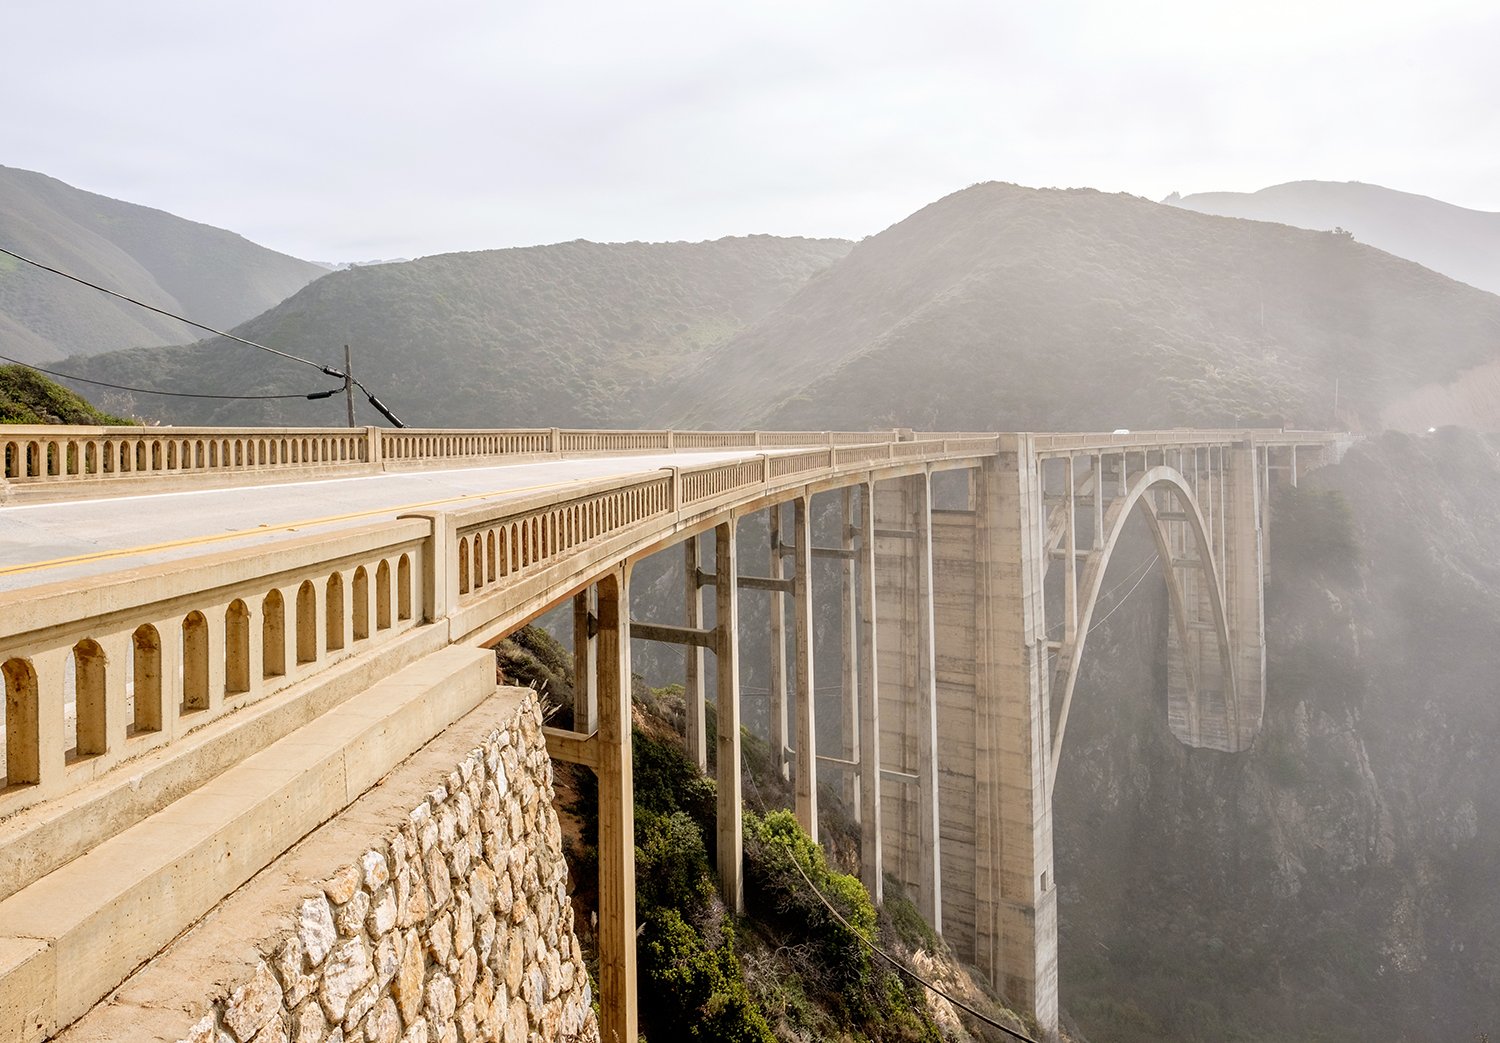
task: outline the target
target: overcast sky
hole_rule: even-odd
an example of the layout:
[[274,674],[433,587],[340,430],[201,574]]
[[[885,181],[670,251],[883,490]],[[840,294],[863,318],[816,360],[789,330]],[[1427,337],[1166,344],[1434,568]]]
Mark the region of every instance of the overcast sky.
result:
[[1500,3],[1489,1],[1196,0],[1150,4],[1121,0],[769,2],[436,2],[5,0],[0,13],[0,164],[42,171],[77,186],[231,229],[268,246],[314,260],[358,260],[571,240],[693,240],[756,232],[853,237],[873,234],[940,196],[982,180],[1107,189],[1160,198],[1172,191],[1251,190],[1294,179],[1362,180],[1500,212]]

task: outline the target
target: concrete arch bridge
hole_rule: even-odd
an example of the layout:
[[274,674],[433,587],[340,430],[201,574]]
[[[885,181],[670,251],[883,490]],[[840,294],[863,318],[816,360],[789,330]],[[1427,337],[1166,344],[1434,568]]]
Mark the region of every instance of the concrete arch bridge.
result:
[[[636,1039],[629,676],[632,640],[687,646],[687,750],[706,765],[705,706],[716,704],[719,765],[740,765],[740,596],[770,596],[770,739],[795,783],[797,817],[816,837],[818,780],[837,778],[860,811],[863,878],[878,902],[887,872],[908,886],[932,925],[1050,1035],[1057,1030],[1056,896],[1050,798],[1077,678],[1111,558],[1129,516],[1145,516],[1166,579],[1170,606],[1168,721],[1182,742],[1231,752],[1249,747],[1262,721],[1265,670],[1263,587],[1269,490],[1336,456],[1343,437],[1314,431],[1184,430],[1107,435],[874,432],[433,431],[18,427],[0,433],[0,655],[5,687],[3,787],[0,791],[0,1042],[42,1039],[80,1019],[191,924],[495,691],[490,644],[542,613],[571,604],[580,698],[573,731],[546,734],[552,756],[592,767],[600,779],[600,995],[603,1038]],[[840,563],[839,699],[814,699],[813,559]],[[677,625],[632,621],[629,594],[633,565],[656,553],[680,554],[685,578]],[[743,904],[740,771],[719,770],[718,871],[726,903]],[[233,807],[195,812],[199,839],[148,844],[143,837],[239,777]],[[767,524],[772,552],[764,565],[740,560],[739,525]],[[814,544],[814,498],[838,505],[839,539]],[[838,712],[838,748],[818,749],[818,712]],[[233,834],[235,857],[205,857]],[[280,773],[248,770],[275,752]]]

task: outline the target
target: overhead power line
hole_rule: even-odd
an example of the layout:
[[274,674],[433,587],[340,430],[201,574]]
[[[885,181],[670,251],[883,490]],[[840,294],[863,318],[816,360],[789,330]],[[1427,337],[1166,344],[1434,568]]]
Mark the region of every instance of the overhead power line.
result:
[[839,912],[813,883],[798,861],[791,845],[788,841],[785,846],[790,861],[810,891],[835,918],[868,949],[901,973],[907,975],[935,994],[978,1019],[1024,1043],[1037,1043],[1037,1041],[984,1014],[972,1006],[946,992],[934,983],[910,968],[868,939]]
[[163,396],[202,399],[250,401],[255,400],[316,399],[329,397],[340,392],[341,388],[304,394],[234,395],[199,393],[187,393],[141,388],[111,383],[58,372],[0,354],[0,360],[27,368],[53,377],[122,391]]
[[317,369],[326,375],[339,379],[347,379],[364,393],[371,405],[396,427],[406,427],[404,423],[362,383],[343,371],[215,328],[129,296],[0,246],[0,253],[38,268],[134,305],[209,333]]

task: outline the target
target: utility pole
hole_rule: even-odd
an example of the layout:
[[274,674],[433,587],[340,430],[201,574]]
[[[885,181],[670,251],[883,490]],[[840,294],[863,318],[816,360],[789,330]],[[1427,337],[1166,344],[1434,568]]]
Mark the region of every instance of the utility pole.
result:
[[347,343],[344,347],[345,360],[344,373],[344,388],[347,411],[347,426],[352,429],[356,426],[355,419],[355,408],[353,392],[352,361],[351,349]]

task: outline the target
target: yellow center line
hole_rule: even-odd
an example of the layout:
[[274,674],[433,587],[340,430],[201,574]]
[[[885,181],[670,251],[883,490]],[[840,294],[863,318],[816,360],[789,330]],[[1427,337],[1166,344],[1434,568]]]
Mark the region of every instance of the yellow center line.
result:
[[564,481],[552,482],[501,490],[467,494],[428,501],[271,525],[258,526],[254,528],[187,538],[144,546],[99,551],[33,563],[0,567],[0,576],[43,570],[67,565],[78,564],[224,541],[270,533],[420,509],[477,499],[491,498],[531,492],[594,480],[590,478],[575,478]]

